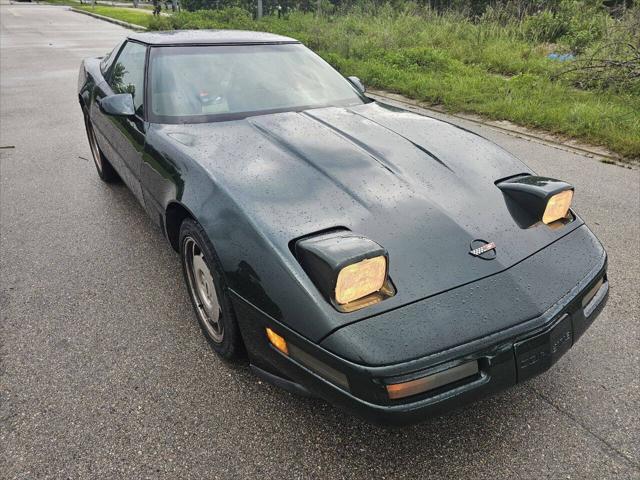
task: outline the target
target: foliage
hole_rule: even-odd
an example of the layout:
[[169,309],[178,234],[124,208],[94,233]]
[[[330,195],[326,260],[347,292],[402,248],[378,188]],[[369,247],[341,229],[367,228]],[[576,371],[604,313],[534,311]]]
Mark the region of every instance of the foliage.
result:
[[609,23],[601,41],[592,43],[575,62],[559,72],[558,76],[562,75],[570,80],[577,86],[584,89],[591,89],[606,90],[630,94],[636,97],[640,97],[640,9],[629,10],[619,21]]
[[188,11],[194,11],[206,9],[234,8],[233,7],[241,8],[247,11],[251,11],[256,2],[249,0],[182,0],[181,3],[182,7]]
[[538,42],[553,42],[560,41],[566,44],[575,52],[580,52],[590,44],[601,39],[606,29],[607,23],[610,19],[602,3],[596,2],[569,0],[563,0],[553,9],[545,9],[525,18],[522,25],[525,37],[530,40]]
[[255,24],[252,19],[250,13],[239,7],[230,7],[225,9],[215,10],[200,10],[196,12],[182,12],[169,16],[161,16],[151,19],[149,26],[150,29],[157,30],[185,29],[214,29],[225,28],[248,29],[255,29]]

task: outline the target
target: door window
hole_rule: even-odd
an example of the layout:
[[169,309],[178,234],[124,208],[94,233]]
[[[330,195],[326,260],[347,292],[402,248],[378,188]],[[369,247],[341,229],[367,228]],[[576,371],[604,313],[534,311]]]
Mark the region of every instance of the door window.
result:
[[114,64],[108,82],[115,94],[126,93],[130,93],[133,97],[134,105],[137,115],[143,117],[144,83],[144,74],[146,47],[140,44],[133,42],[127,42]]
[[100,63],[100,70],[104,78],[106,78],[109,69],[121,47],[123,42],[120,42],[114,49],[105,55],[102,59]]

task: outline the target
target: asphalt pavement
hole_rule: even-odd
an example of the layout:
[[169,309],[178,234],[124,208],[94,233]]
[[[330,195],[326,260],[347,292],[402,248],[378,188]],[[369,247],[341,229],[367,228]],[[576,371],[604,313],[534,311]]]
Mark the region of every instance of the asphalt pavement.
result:
[[466,125],[519,156],[539,173],[564,179],[576,185],[575,206],[609,251],[610,303],[592,327],[553,369],[532,381],[448,415],[405,429],[387,429],[366,424],[318,400],[297,397],[258,380],[245,364],[231,365],[216,358],[199,331],[183,283],[179,259],[124,185],[108,186],[99,181],[92,163],[76,94],[78,66],[83,57],[106,53],[128,32],[123,28],[49,5],[0,5],[0,128],[0,479],[76,478],[235,478],[338,479],[453,478],[529,478],[576,479],[640,478],[640,333],[640,169],[620,167],[470,123]]

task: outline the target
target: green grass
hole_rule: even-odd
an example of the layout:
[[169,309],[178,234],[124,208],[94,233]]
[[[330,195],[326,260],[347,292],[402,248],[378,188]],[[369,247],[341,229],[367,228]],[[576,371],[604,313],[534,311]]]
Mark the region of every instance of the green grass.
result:
[[[81,6],[91,6],[86,3],[82,4],[79,0],[44,0],[44,3],[55,5],[74,6],[72,7]],[[153,10],[153,6],[148,4],[139,4],[138,10]],[[108,0],[98,1],[98,6],[110,6]],[[132,2],[129,8],[134,8]],[[128,8],[119,6],[116,8]]]
[[55,5],[74,6],[74,7],[80,4],[79,0],[46,0],[45,3]]
[[118,7],[114,7],[98,5],[94,7],[90,6],[73,6],[77,9],[82,10],[116,19],[122,21],[141,26],[148,27],[152,16],[148,10],[144,9],[138,9]]

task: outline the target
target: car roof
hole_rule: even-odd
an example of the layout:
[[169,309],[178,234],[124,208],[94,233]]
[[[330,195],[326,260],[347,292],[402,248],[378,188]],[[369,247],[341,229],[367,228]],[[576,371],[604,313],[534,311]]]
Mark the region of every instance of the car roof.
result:
[[297,40],[287,37],[264,32],[260,32],[236,30],[172,30],[174,31],[151,32],[134,33],[128,37],[129,39],[151,45],[213,45],[258,44],[300,43]]

